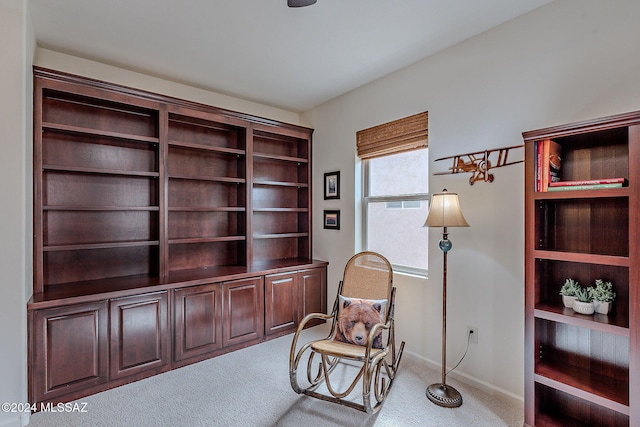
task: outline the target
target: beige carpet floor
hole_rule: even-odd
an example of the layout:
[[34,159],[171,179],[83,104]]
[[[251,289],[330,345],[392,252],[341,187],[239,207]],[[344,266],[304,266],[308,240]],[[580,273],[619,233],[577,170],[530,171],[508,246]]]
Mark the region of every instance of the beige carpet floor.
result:
[[[30,427],[137,426],[287,426],[298,427],[343,426],[418,427],[439,426],[455,427],[484,426],[523,426],[523,406],[507,402],[453,379],[446,380],[461,392],[464,402],[461,407],[453,409],[437,407],[425,397],[426,386],[440,381],[440,372],[425,368],[425,362],[408,354],[403,355],[400,371],[387,399],[379,413],[371,415],[343,406],[296,394],[291,388],[288,376],[288,358],[292,335],[283,337],[84,398],[76,402],[86,404],[86,413],[36,413],[31,415]],[[327,327],[320,326],[304,331],[305,340],[327,336]]]

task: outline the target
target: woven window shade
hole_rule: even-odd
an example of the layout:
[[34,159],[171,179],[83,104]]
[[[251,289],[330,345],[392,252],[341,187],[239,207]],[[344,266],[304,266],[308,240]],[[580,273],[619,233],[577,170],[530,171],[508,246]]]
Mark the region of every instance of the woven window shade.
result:
[[357,154],[362,159],[367,159],[424,148],[428,147],[428,112],[424,112],[366,129],[357,132]]

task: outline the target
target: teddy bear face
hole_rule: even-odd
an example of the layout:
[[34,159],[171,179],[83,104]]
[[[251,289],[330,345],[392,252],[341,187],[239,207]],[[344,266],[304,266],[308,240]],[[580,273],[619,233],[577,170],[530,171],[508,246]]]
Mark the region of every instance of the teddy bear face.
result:
[[[376,300],[356,299],[346,298],[341,296],[337,326],[337,331],[335,339],[337,341],[366,346],[368,341],[369,333],[375,324],[383,322],[386,300]],[[374,340],[373,348],[382,348],[382,331],[379,330]]]

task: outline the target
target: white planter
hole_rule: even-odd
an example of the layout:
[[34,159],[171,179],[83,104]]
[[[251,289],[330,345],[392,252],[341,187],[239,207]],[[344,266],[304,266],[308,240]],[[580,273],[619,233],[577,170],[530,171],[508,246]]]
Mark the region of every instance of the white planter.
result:
[[593,314],[595,310],[594,311],[594,306],[593,302],[589,302],[587,303],[576,300],[573,303],[573,310],[580,314],[589,315]]
[[606,314],[610,313],[610,312],[612,308],[612,303],[610,302],[606,302],[598,301],[594,300],[593,303],[595,312],[598,313],[607,315]]
[[562,300],[565,307],[569,308],[573,308],[573,303],[576,299],[576,297],[574,296],[570,296],[562,295]]

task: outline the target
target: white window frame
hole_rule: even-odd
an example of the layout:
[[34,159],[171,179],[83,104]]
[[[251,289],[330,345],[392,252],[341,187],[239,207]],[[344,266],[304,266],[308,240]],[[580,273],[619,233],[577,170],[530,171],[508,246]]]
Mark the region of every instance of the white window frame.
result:
[[[375,196],[369,196],[370,190],[370,175],[369,159],[364,159],[362,162],[363,201],[362,236],[362,246],[368,251],[368,231],[367,227],[368,221],[368,211],[370,203],[408,201],[423,201],[429,203],[430,197],[430,193],[421,193],[397,195]],[[426,269],[419,268],[391,263],[395,272],[427,278],[428,274],[428,264]],[[428,246],[426,255],[428,263]]]
[[[385,202],[387,203],[386,209],[396,209],[400,210],[405,209],[419,209],[422,207],[421,204],[422,200],[409,200],[405,198],[401,201],[389,201]],[[414,202],[416,201],[420,203],[420,205],[418,206],[407,206],[406,207],[405,202]],[[390,203],[398,203],[401,205],[398,207],[389,207],[388,204]]]

